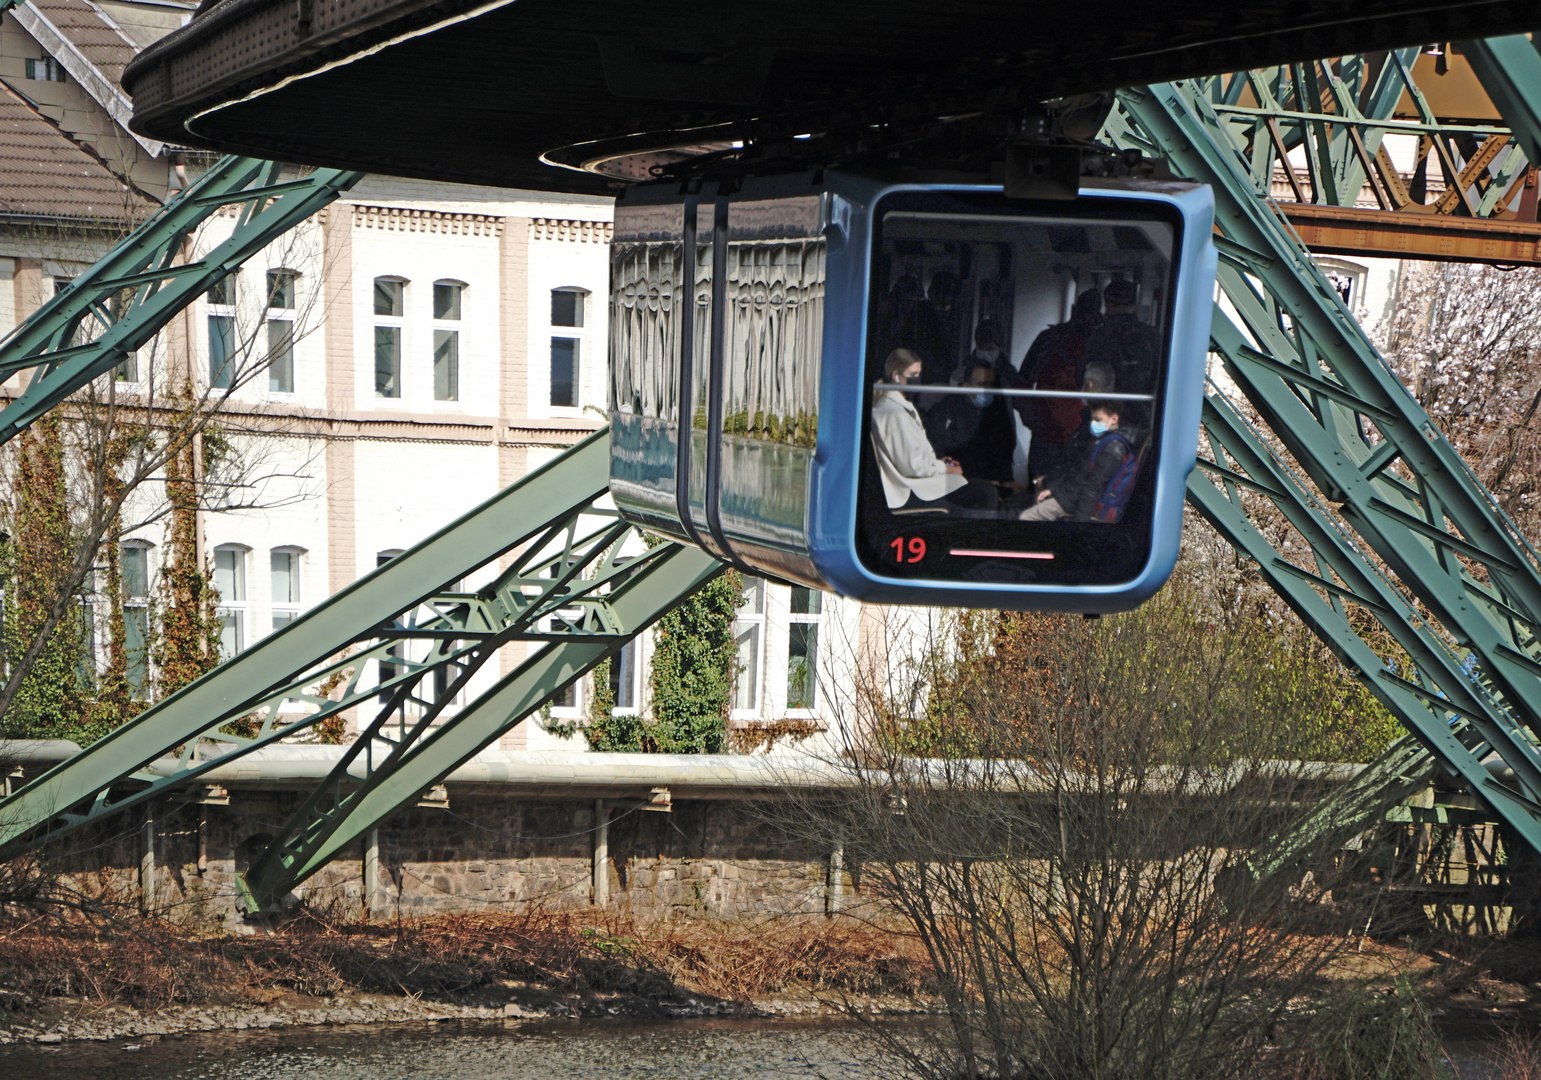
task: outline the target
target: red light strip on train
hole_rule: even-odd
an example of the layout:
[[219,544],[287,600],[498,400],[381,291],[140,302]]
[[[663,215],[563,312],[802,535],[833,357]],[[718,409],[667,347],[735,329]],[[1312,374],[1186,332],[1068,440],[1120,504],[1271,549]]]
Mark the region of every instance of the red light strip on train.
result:
[[990,558],[1005,558],[1039,560],[1054,560],[1054,553],[1046,552],[1012,551],[998,550],[968,549],[953,548],[949,550],[949,555],[960,556]]

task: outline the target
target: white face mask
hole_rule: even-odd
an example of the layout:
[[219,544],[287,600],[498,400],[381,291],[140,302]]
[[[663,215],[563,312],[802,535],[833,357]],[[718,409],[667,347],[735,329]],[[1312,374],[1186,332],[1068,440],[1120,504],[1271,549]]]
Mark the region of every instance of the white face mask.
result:
[[993,362],[1001,356],[1001,350],[997,348],[981,348],[975,350],[975,355],[981,359]]
[[985,393],[976,393],[970,396],[971,402],[977,407],[982,409],[990,403],[991,398],[989,394]]

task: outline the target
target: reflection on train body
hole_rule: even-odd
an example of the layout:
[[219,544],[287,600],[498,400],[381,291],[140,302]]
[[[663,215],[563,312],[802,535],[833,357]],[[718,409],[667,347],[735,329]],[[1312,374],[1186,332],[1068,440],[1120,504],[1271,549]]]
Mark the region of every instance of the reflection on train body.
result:
[[1064,204],[1005,199],[998,187],[902,184],[832,173],[747,180],[692,192],[668,183],[630,189],[617,207],[612,284],[612,492],[623,515],[749,570],[869,599],[978,606],[1097,611],[1133,606],[1161,584],[1174,561],[1185,477],[1192,466],[1214,273],[1210,193],[1192,185],[1122,185],[1088,189]]

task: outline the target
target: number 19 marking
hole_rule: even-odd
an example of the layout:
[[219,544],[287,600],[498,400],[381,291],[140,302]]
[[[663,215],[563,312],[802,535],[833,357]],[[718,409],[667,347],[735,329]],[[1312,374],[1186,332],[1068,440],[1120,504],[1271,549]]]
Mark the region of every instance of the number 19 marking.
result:
[[923,560],[926,554],[926,544],[923,538],[914,537],[907,540],[902,537],[896,537],[888,546],[894,550],[896,563],[903,564],[907,562],[914,563]]

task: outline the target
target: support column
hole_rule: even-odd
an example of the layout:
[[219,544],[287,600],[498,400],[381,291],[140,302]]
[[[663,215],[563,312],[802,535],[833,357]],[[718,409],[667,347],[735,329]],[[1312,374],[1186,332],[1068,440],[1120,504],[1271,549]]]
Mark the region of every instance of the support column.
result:
[[609,863],[609,845],[608,841],[609,813],[604,800],[595,800],[596,827],[594,834],[593,868],[592,877],[592,899],[595,907],[604,908],[608,903]]
[[845,891],[844,886],[844,876],[845,872],[843,848],[843,844],[837,844],[829,854],[825,893],[825,916],[832,916],[839,913],[843,908]]
[[153,801],[145,803],[144,822],[141,834],[141,850],[139,868],[139,904],[141,913],[146,914],[153,908],[155,897],[156,865],[156,823],[154,805]]
[[380,883],[379,836],[378,826],[370,829],[365,833],[363,863],[364,891],[364,907],[366,915],[372,915],[382,906],[379,894]]
[[197,830],[197,872],[200,877],[206,874],[207,868],[208,813],[206,806],[200,806]]

